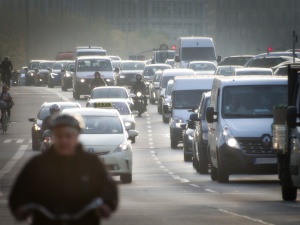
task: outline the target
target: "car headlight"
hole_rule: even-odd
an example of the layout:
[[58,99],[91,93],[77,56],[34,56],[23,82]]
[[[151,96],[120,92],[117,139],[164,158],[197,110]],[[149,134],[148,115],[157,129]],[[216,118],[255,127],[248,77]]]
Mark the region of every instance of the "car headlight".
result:
[[30,73],[30,76],[34,76],[34,73]]
[[127,142],[124,142],[118,146],[114,151],[114,153],[125,151],[129,150],[128,149],[128,147]]
[[34,124],[34,129],[35,131],[39,131],[41,128],[36,124]]
[[181,123],[182,125],[183,121],[181,118],[175,118],[175,124],[176,128],[181,128]]
[[111,82],[111,80],[110,79],[106,79],[106,82]]
[[125,76],[121,74],[120,73],[119,78],[123,78],[121,79],[125,78]]
[[80,82],[83,83],[85,82],[85,79],[80,79]]
[[71,74],[70,73],[66,73],[66,77],[71,77]]
[[124,123],[125,127],[126,128],[130,128],[131,126],[131,122],[126,122]]
[[240,147],[238,143],[231,133],[228,127],[226,126],[224,126],[223,129],[223,136],[226,144],[230,147],[234,148],[239,149]]
[[145,82],[145,85],[148,86],[150,85],[150,82]]
[[208,140],[208,133],[203,133],[202,136],[203,141],[204,140]]
[[136,96],[139,97],[143,96],[142,95],[142,93],[141,92],[137,92]]

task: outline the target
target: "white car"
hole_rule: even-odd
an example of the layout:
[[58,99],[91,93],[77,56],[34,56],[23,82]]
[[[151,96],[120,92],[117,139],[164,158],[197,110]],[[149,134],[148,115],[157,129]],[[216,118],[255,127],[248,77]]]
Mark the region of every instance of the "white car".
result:
[[[109,98],[107,99],[94,99],[90,100],[88,107],[94,108],[111,109],[117,109],[122,119],[126,130],[134,130],[135,128],[136,123],[135,122],[135,118],[126,100],[124,99],[115,99]],[[135,143],[135,137],[129,139],[133,142],[131,143]]]
[[273,73],[272,69],[268,68],[258,68],[252,67],[249,67],[245,68],[235,69],[235,71],[234,75],[236,76],[240,76],[255,75],[263,75],[272,76],[273,74]]
[[189,63],[187,67],[189,69],[191,69],[195,71],[196,75],[214,75],[217,68],[216,64],[214,62],[206,61],[193,61]]
[[117,110],[107,109],[82,108],[80,109],[69,109],[63,110],[62,114],[68,114],[74,116],[81,116],[84,122],[84,127],[80,135],[79,139],[84,148],[87,151],[98,156],[113,176],[120,176],[121,181],[124,183],[132,183],[132,149],[131,142],[127,139],[130,137],[135,137],[138,135],[137,131],[133,130],[126,131],[125,127]]

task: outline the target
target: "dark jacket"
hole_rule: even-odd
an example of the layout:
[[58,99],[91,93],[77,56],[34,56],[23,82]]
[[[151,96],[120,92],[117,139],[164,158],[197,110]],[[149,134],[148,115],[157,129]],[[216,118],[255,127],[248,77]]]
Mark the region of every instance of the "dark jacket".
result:
[[41,133],[42,135],[45,130],[49,130],[50,128],[51,116],[46,116],[43,120],[41,128]]
[[7,60],[9,61],[2,61],[0,65],[0,69],[4,71],[4,73],[9,74],[7,75],[11,75],[11,71],[13,70],[13,66],[11,62],[12,61]]
[[106,86],[106,81],[105,83],[104,79],[100,78],[97,79],[95,78],[91,80],[90,85],[91,88],[103,86]]
[[143,81],[137,81],[133,83],[131,91],[135,94],[140,91],[141,92],[143,93],[141,94],[145,94],[146,89],[146,85],[145,84]]
[[[116,210],[118,202],[118,195],[116,185],[97,156],[91,154],[84,151],[80,144],[76,150],[76,154],[69,158],[59,156],[52,147],[47,151],[31,159],[25,166],[19,175],[12,189],[9,199],[10,208],[13,214],[17,208],[28,203],[37,203],[44,206],[53,212],[75,213],[90,202],[97,197],[103,198],[104,202],[110,206],[112,210]],[[80,220],[69,224],[74,225],[80,224],[91,225],[99,224],[99,220],[94,213],[90,213]],[[37,213],[33,220],[33,225],[55,225],[59,223],[49,220],[42,215]]]

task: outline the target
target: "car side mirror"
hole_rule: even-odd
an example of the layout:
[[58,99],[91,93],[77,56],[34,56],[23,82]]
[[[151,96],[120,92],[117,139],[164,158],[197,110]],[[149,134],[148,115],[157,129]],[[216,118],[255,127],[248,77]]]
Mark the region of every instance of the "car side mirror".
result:
[[189,120],[187,126],[189,129],[193,129],[194,130],[195,129],[195,125],[194,121]]
[[139,134],[139,132],[135,130],[128,130],[128,134],[129,138],[133,138],[138,136]]
[[208,107],[206,110],[206,120],[208,123],[212,123],[217,121],[217,118],[215,118],[216,112],[214,111],[214,107]]
[[163,105],[163,110],[164,114],[168,114],[171,113],[171,112],[168,105]]
[[129,98],[135,98],[137,96],[133,93],[130,93],[129,96]]
[[190,119],[188,120],[193,121],[199,121],[198,114],[197,113],[193,113],[190,115]]
[[36,119],[32,117],[28,119],[30,123],[31,122],[36,122]]
[[286,119],[286,120],[288,127],[293,128],[295,128],[297,125],[297,108],[294,106],[289,106],[287,110]]
[[176,55],[174,59],[174,61],[178,63],[179,61],[180,63],[180,59],[178,55]]
[[119,73],[120,70],[117,66],[114,70],[115,73]]
[[217,63],[220,63],[222,59],[223,58],[219,55],[217,58]]

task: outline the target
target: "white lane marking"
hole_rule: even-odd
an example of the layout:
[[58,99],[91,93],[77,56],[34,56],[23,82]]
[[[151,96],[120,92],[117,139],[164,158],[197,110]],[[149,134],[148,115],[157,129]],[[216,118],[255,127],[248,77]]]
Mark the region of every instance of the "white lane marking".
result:
[[189,183],[190,181],[186,179],[181,178],[180,181],[184,183]]
[[151,125],[148,125],[148,129],[151,129],[152,128]]
[[24,139],[20,139],[15,142],[17,143],[23,143],[24,141]]
[[154,157],[154,160],[158,161],[159,159],[156,157]]
[[168,169],[164,169],[165,172],[169,172],[169,170]]
[[189,184],[190,186],[198,188],[199,187],[201,186],[194,184]]
[[216,193],[216,191],[209,189],[205,189],[205,191],[213,193]]
[[153,142],[153,138],[149,138],[149,142]]
[[21,159],[28,147],[28,145],[21,145],[15,154],[5,165],[0,171],[0,181],[2,177],[11,171],[17,162]]
[[149,142],[149,145],[153,145],[153,142]]
[[274,225],[274,224],[266,222],[262,220],[253,218],[248,216],[235,213],[227,211],[228,210],[218,209],[220,211],[227,214],[238,217],[244,218],[249,220],[255,222],[262,224],[269,225]]
[[162,169],[166,167],[164,166],[160,166],[161,169],[162,167]]
[[152,134],[148,134],[149,137],[152,137]]
[[7,144],[5,143],[9,143],[13,140],[10,139],[6,139],[6,141],[5,139],[3,143]]
[[150,130],[148,130],[148,133],[152,133],[152,131]]
[[161,162],[159,161],[155,162],[159,165],[161,165]]
[[61,94],[53,90],[46,88],[45,90],[49,91],[49,92],[53,93],[58,96],[61,100],[66,101],[73,101],[65,97]]
[[147,121],[147,124],[151,124],[151,121]]
[[151,149],[154,149],[154,147],[152,146],[148,147]]
[[150,153],[154,154],[156,152],[154,151],[150,151]]
[[171,175],[174,175],[174,173],[172,172],[167,172]]
[[8,144],[12,142],[18,143],[19,144],[24,142],[24,139],[7,139],[3,141],[4,144]]

